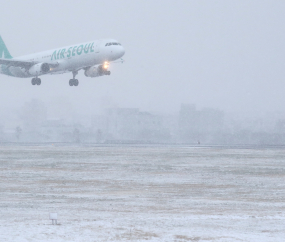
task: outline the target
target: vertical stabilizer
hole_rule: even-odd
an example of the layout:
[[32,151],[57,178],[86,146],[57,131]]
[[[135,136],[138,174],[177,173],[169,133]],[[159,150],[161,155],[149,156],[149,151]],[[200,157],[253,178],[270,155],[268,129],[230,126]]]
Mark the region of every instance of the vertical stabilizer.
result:
[[0,58],[9,59],[13,58],[12,57],[7,48],[1,36],[0,37]]

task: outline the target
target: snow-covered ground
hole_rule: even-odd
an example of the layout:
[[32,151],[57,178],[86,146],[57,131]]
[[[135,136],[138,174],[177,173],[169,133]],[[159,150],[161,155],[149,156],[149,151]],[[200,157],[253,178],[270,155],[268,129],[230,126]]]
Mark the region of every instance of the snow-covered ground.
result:
[[[46,145],[22,146],[0,145],[0,241],[54,241],[58,242],[63,241],[193,241],[285,241],[285,149],[236,149],[213,147],[163,146],[94,146]],[[49,212],[58,212],[58,225],[50,225]]]

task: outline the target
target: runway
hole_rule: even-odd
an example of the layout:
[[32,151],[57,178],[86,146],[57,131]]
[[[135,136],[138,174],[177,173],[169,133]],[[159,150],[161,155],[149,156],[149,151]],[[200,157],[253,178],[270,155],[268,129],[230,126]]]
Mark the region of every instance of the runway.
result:
[[[31,145],[2,145],[0,147],[0,206],[1,210],[0,223],[0,241],[143,241],[266,241],[283,241],[285,237],[285,148],[246,148],[208,147],[140,145],[67,145],[63,144]],[[58,225],[50,225],[49,212],[58,212]]]

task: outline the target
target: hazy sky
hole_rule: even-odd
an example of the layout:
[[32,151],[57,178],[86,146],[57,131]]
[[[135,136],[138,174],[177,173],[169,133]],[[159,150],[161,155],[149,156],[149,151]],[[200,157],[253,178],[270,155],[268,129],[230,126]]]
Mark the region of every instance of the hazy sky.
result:
[[114,106],[123,107],[137,107],[143,110],[169,113],[178,111],[181,103],[194,103],[199,107],[211,107],[238,113],[248,113],[283,112],[285,100],[285,29],[285,1],[240,0],[208,1],[172,0],[151,1],[141,0],[99,1],[91,0],[71,1],[67,0],[47,1],[5,1],[1,3],[1,35],[13,57],[101,38],[114,38],[121,42],[126,51],[124,64],[114,64],[111,68],[111,76],[92,78],[85,77],[82,70],[78,77],[80,83],[78,87],[69,87],[68,82],[72,74],[42,76],[42,86],[32,86],[30,78],[22,79],[1,75],[0,108],[5,109],[18,107],[35,97],[42,100],[51,108],[56,106],[74,110],[86,114],[95,112],[101,108]]

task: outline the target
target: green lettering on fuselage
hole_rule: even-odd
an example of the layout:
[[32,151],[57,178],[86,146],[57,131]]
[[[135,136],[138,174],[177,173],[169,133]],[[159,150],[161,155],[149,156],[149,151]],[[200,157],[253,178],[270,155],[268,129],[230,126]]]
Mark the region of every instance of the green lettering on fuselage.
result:
[[83,45],[80,45],[77,49],[77,55],[81,55],[83,49]]
[[60,50],[58,50],[57,55],[57,59],[59,59]]
[[93,48],[94,42],[93,42],[90,48],[90,52],[94,52]]
[[[86,53],[86,55],[89,51],[89,48],[91,44],[90,42],[89,45],[87,43],[84,48],[84,53]],[[88,46],[87,47],[87,45],[88,45]]]
[[65,49],[62,49],[60,55],[61,60],[62,59],[66,57],[64,57],[65,51]]
[[67,57],[70,57],[71,55],[71,49],[74,47],[70,47],[68,50],[68,54]]
[[55,50],[52,55],[51,58],[52,61],[54,57],[55,61],[57,59],[56,56],[56,50]]
[[[77,55],[81,55],[84,50],[85,55],[86,54],[90,51],[90,52],[94,52],[94,41],[93,43],[85,44],[85,46],[81,45],[77,47],[78,46],[73,46],[68,48],[68,50],[64,49],[55,50],[51,56],[51,60],[63,59],[66,57],[70,58],[69,57]],[[65,57],[65,53],[67,52],[67,54]]]
[[78,46],[74,46],[72,52],[72,56],[75,56],[75,51],[77,47]]

